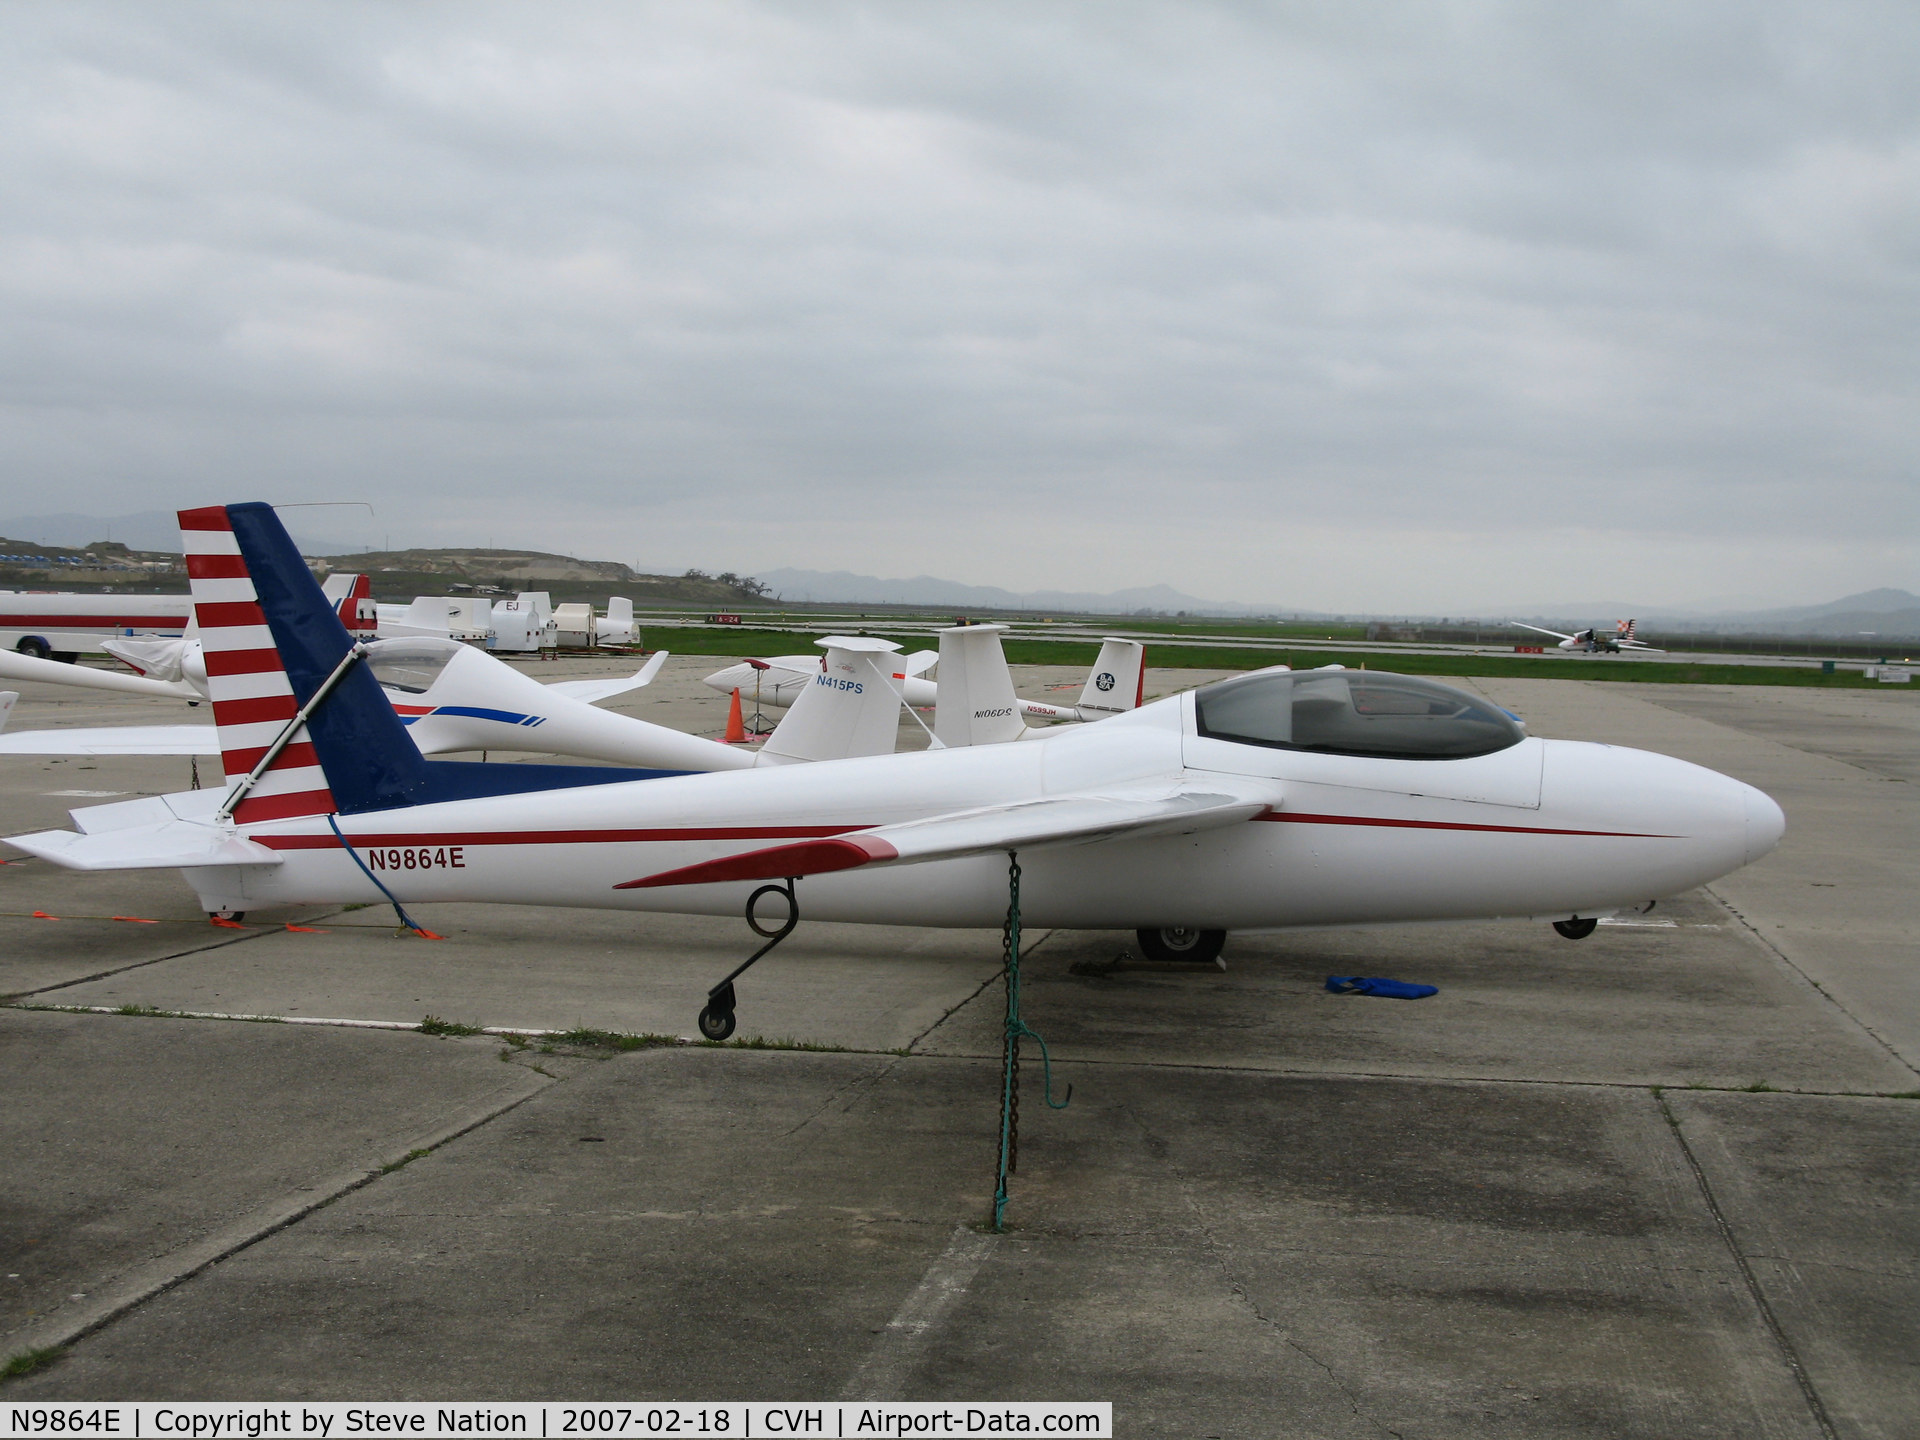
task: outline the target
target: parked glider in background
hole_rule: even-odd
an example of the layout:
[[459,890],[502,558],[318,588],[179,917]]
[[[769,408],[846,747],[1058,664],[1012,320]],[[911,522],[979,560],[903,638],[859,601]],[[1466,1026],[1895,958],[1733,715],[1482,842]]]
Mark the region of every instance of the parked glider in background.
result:
[[[793,655],[741,661],[705,677],[702,683],[726,696],[739,689],[744,701],[781,708],[789,707],[823,671],[826,656],[822,655]],[[896,657],[888,674],[906,705],[916,708],[932,707],[936,696],[934,683],[921,677],[938,662],[938,652],[927,650]]]
[[[11,651],[0,651],[0,679],[70,685],[101,690],[187,700],[196,703],[205,698],[205,692],[180,679],[168,680],[92,668]],[[160,642],[178,647],[179,640]]]
[[[453,764],[422,759],[353,642],[327,608],[268,505],[229,505],[182,514],[230,787],[76,810],[78,829],[15,837],[15,847],[74,870],[178,868],[212,913],[291,903],[474,901],[707,914],[748,913],[772,891],[787,905],[784,935],[800,917],[919,926],[999,927],[1008,913],[1010,857],[1018,852],[1020,908],[1029,926],[1135,930],[1156,953],[1218,954],[1227,931],[1485,917],[1543,917],[1577,939],[1602,915],[1705,884],[1767,853],[1785,828],[1780,808],[1754,787],[1677,759],[1621,747],[1539,739],[1482,699],[1424,678],[1358,671],[1256,672],[1151,703],[1100,725],[1062,727],[1034,743],[969,746],[714,774],[653,776],[583,767]],[[849,673],[823,672],[809,693],[851,695],[889,642],[841,643]],[[717,1040],[735,1029],[735,972],[712,987],[699,1028]]]
[[57,656],[69,661],[79,653],[98,652],[107,638],[132,634],[180,636],[188,626],[190,605],[187,595],[125,595],[28,592],[0,592],[0,647],[42,660]]
[[[1144,680],[1144,647],[1137,642],[1108,637],[1104,641],[1076,705],[1065,706],[1013,697],[1010,702],[1019,716],[1038,721],[1092,721],[1134,709],[1141,702]],[[703,683],[725,695],[737,689],[745,701],[778,707],[790,705],[820,671],[820,662],[812,656],[788,656],[765,660],[749,660],[706,676]],[[918,651],[901,658],[891,677],[905,704],[916,709],[938,705],[940,682],[924,678],[947,651],[946,631],[942,631],[942,651]],[[1003,624],[952,628],[1001,634],[1007,628]]]
[[1613,633],[1603,632],[1595,626],[1570,635],[1517,621],[1509,621],[1511,625],[1554,637],[1560,642],[1556,648],[1569,651],[1616,654],[1628,650],[1637,650],[1659,653],[1666,653],[1635,638],[1636,620],[1628,619],[1617,623]]

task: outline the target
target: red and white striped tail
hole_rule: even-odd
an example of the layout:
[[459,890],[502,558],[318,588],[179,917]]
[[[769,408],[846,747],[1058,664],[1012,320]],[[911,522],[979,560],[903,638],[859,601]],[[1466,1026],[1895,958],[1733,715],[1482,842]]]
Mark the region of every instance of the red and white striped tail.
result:
[[[226,775],[231,783],[248,774],[300,709],[224,507],[216,506],[178,512],[196,617],[204,650],[210,697]],[[235,809],[232,817],[240,824],[298,816],[333,813],[338,809],[303,725]]]
[[334,605],[335,610],[348,634],[356,640],[370,641],[376,638],[378,618],[376,604],[371,596],[370,577],[365,574],[337,573],[329,576],[323,585],[323,593]]

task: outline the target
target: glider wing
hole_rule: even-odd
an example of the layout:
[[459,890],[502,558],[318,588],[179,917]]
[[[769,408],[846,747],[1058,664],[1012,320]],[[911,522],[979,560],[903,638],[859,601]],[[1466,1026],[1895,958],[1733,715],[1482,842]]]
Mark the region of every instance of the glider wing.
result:
[[588,703],[596,703],[650,684],[668,657],[668,651],[659,651],[654,654],[641,669],[632,676],[607,679],[552,682],[545,687],[555,693]]
[[0,736],[0,754],[83,756],[218,756],[221,752],[215,726],[202,724],[159,726],[129,726],[61,729],[15,732]]
[[783,878],[836,871],[870,864],[927,862],[995,852],[1189,833],[1246,822],[1268,811],[1280,798],[1276,787],[1261,793],[1182,787],[1170,789],[1073,794],[959,812],[724,857],[629,881],[617,889]]

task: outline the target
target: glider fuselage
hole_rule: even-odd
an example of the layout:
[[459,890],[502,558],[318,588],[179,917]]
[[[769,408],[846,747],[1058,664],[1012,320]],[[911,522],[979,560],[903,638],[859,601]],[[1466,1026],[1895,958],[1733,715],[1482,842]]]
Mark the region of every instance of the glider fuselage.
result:
[[[1261,748],[1200,736],[1190,694],[1153,703],[1127,716],[1032,743],[859,758],[741,773],[702,774],[343,815],[337,822],[358,856],[402,903],[468,901],[738,915],[755,882],[616,889],[626,882],[729,855],[959,811],[1120,787],[1229,780],[1269,803],[1262,818],[1198,832],[1023,849],[1023,914],[1028,924],[1101,930],[1173,926],[1236,930],[1510,916],[1590,914],[1637,905],[1711,881],[1769,850],[1781,831],[1779,808],[1750,786],[1670,757],[1615,747],[1534,738],[1472,759],[1386,759]],[[993,852],[913,864],[874,864],[799,880],[799,908],[807,919],[945,927],[999,926],[1007,908],[1007,855]],[[280,854],[282,864],[185,871],[209,911],[384,898],[319,816],[243,826],[242,834]]]

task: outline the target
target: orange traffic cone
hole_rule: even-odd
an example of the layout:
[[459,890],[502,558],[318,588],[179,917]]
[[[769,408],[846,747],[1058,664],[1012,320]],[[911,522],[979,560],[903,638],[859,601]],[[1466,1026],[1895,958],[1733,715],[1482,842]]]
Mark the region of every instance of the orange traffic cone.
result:
[[746,743],[749,738],[745,732],[740,691],[736,688],[732,693],[728,719],[723,741],[727,743]]

